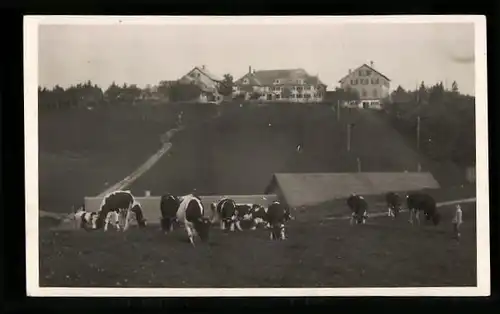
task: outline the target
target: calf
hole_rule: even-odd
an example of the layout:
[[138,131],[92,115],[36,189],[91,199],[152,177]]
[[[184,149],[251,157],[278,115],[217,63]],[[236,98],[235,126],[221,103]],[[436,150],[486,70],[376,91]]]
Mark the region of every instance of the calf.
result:
[[271,229],[270,234],[270,239],[272,240],[277,239],[286,240],[285,223],[290,218],[289,212],[285,206],[278,201],[274,201],[268,208],[267,213],[267,219],[266,219],[269,224],[269,228]]
[[220,229],[225,230],[227,225],[229,225],[229,230],[234,232],[237,219],[236,204],[234,200],[228,198],[224,198],[216,203],[212,203],[211,206],[212,211],[218,215],[220,223]]
[[386,195],[386,201],[388,208],[388,216],[393,218],[393,219],[397,218],[398,215],[401,210],[401,201],[400,196],[396,193],[392,192],[388,192]]
[[86,211],[82,208],[80,208],[75,214],[74,218],[78,228],[81,228],[88,231],[89,230],[97,229],[96,224],[97,219],[98,217],[98,213],[96,212],[90,212]]
[[432,220],[433,225],[438,225],[441,217],[437,210],[436,203],[433,197],[425,193],[419,192],[414,192],[406,195],[406,200],[409,212],[410,212],[409,222],[413,225],[413,217],[414,215],[419,225],[420,223],[419,212],[423,211],[427,221]]
[[204,242],[208,240],[210,228],[210,220],[204,216],[204,208],[202,203],[200,199],[191,194],[189,194],[180,198],[180,204],[178,209],[176,215],[178,221],[184,224],[190,241],[194,247],[194,235],[198,234],[200,238]]
[[357,224],[365,224],[368,217],[367,213],[368,207],[368,205],[366,201],[363,196],[357,195],[354,192],[347,200],[347,204],[350,209],[352,212],[352,214],[350,222],[351,226],[355,221],[356,223]]
[[169,194],[167,195],[163,195],[161,198],[160,208],[161,212],[161,227],[164,233],[168,233],[173,231],[173,226],[176,220],[178,208],[179,210],[180,200],[175,196]]
[[141,228],[146,226],[146,222],[143,216],[141,205],[136,201],[130,191],[114,191],[105,196],[101,204],[96,221],[96,229],[100,229],[105,226],[105,222],[108,217],[108,213],[112,211],[117,213],[119,222],[118,223],[125,226],[119,228],[124,231],[128,230],[132,214],[134,214],[138,224]]

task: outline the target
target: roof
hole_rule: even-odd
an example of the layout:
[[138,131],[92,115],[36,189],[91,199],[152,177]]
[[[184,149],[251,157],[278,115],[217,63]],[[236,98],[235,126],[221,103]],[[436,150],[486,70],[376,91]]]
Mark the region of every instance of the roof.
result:
[[[388,81],[390,82],[391,80],[386,76],[372,67],[366,64],[364,64],[352,71],[354,72],[358,70],[363,67],[366,67],[371,70],[377,73]],[[348,77],[351,73],[349,73],[339,80],[339,84],[340,83]]]
[[344,198],[354,192],[364,195],[372,195],[381,194],[391,191],[397,192],[402,191],[420,190],[426,188],[439,188],[439,184],[429,172],[398,172],[394,173],[388,172],[361,172],[358,173],[276,173],[273,177],[265,192],[266,193],[275,193],[283,197],[287,204],[293,207],[318,204],[335,199]]
[[[322,83],[318,76],[313,76],[309,74],[302,68],[298,68],[296,69],[265,70],[256,71],[246,74],[234,83],[236,85],[242,85],[243,79],[248,78],[250,81],[248,85],[252,85],[265,86],[274,85],[274,81],[278,79],[280,80],[280,84],[275,84],[277,85],[326,85]],[[303,80],[303,84],[298,84],[296,80],[301,79]]]
[[[196,66],[179,80],[182,83],[193,83],[197,85],[202,91],[209,92],[215,92],[217,89],[217,83],[221,83],[222,79],[211,72],[206,68]],[[196,70],[204,74],[197,78],[191,77],[189,74]]]

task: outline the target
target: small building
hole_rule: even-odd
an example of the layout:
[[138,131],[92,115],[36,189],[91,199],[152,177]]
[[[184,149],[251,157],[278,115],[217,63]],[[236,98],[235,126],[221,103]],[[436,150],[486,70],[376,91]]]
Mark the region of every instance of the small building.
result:
[[345,90],[350,89],[355,90],[359,93],[360,100],[358,103],[358,107],[363,108],[378,109],[382,109],[382,100],[389,96],[390,83],[390,79],[380,72],[374,69],[373,61],[370,65],[364,64],[353,70],[349,69],[349,73],[339,81],[341,87]]
[[199,88],[200,92],[198,98],[195,100],[202,103],[215,102],[219,103],[223,100],[223,96],[219,94],[219,89],[223,83],[223,79],[208,70],[204,64],[203,66],[199,67],[195,67],[185,75],[178,80],[177,82],[181,84],[191,84],[195,85]]
[[309,74],[302,68],[294,69],[266,70],[256,71],[249,67],[248,73],[243,76],[234,82],[233,91],[233,97],[241,97],[247,100],[252,99],[257,99],[263,101],[270,101],[309,102],[319,102],[323,100],[326,89],[326,85],[322,83],[318,76],[313,76]]

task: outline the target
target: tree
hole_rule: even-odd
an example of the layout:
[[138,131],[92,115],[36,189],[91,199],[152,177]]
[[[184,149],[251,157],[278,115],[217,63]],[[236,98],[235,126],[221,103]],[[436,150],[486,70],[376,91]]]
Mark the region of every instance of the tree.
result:
[[233,80],[233,76],[230,74],[225,74],[224,77],[223,81],[221,83],[218,91],[221,95],[228,96],[232,94],[232,89],[234,84]]

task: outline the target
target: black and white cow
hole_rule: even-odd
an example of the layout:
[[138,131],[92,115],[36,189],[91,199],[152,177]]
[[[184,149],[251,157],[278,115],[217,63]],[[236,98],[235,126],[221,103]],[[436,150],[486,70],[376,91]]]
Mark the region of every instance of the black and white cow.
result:
[[269,224],[270,232],[270,240],[279,239],[284,240],[286,239],[285,224],[291,217],[289,211],[286,206],[278,201],[274,201],[267,209],[267,217],[266,219]]
[[118,229],[125,231],[129,228],[132,215],[134,215],[139,227],[142,228],[146,226],[146,222],[143,216],[141,205],[137,202],[130,191],[114,191],[105,196],[101,204],[96,221],[96,229],[104,228],[106,232],[109,224],[107,219],[107,217],[112,218],[108,214],[115,211],[118,215]]
[[179,198],[175,196],[168,194],[162,196],[160,205],[161,215],[161,226],[162,230],[166,233],[172,232],[174,225],[177,220],[177,212],[179,208],[180,202]]
[[211,203],[211,208],[212,212],[216,214],[219,218],[220,224],[220,230],[226,230],[226,228],[229,224],[229,230],[234,232],[237,219],[236,204],[234,200],[227,198],[223,198],[217,202]]
[[180,202],[179,207],[176,214],[177,221],[184,224],[190,241],[194,247],[194,236],[197,234],[203,242],[208,240],[210,228],[211,224],[209,219],[204,216],[204,208],[201,199],[191,194],[185,196],[179,197]]
[[367,213],[368,207],[368,205],[366,201],[363,196],[357,195],[354,193],[347,198],[347,204],[350,209],[352,212],[352,214],[350,222],[351,226],[355,221],[356,223],[357,224],[365,224],[368,217]]
[[414,215],[419,225],[420,223],[419,212],[422,211],[425,216],[427,221],[432,220],[433,225],[438,225],[441,217],[437,209],[436,203],[433,197],[428,194],[421,192],[414,192],[406,195],[406,200],[408,208],[410,215],[409,222],[413,225],[413,217]]
[[400,195],[394,192],[388,192],[386,195],[386,201],[388,209],[388,215],[389,217],[393,217],[393,219],[397,218],[398,215],[401,210],[401,200]]

